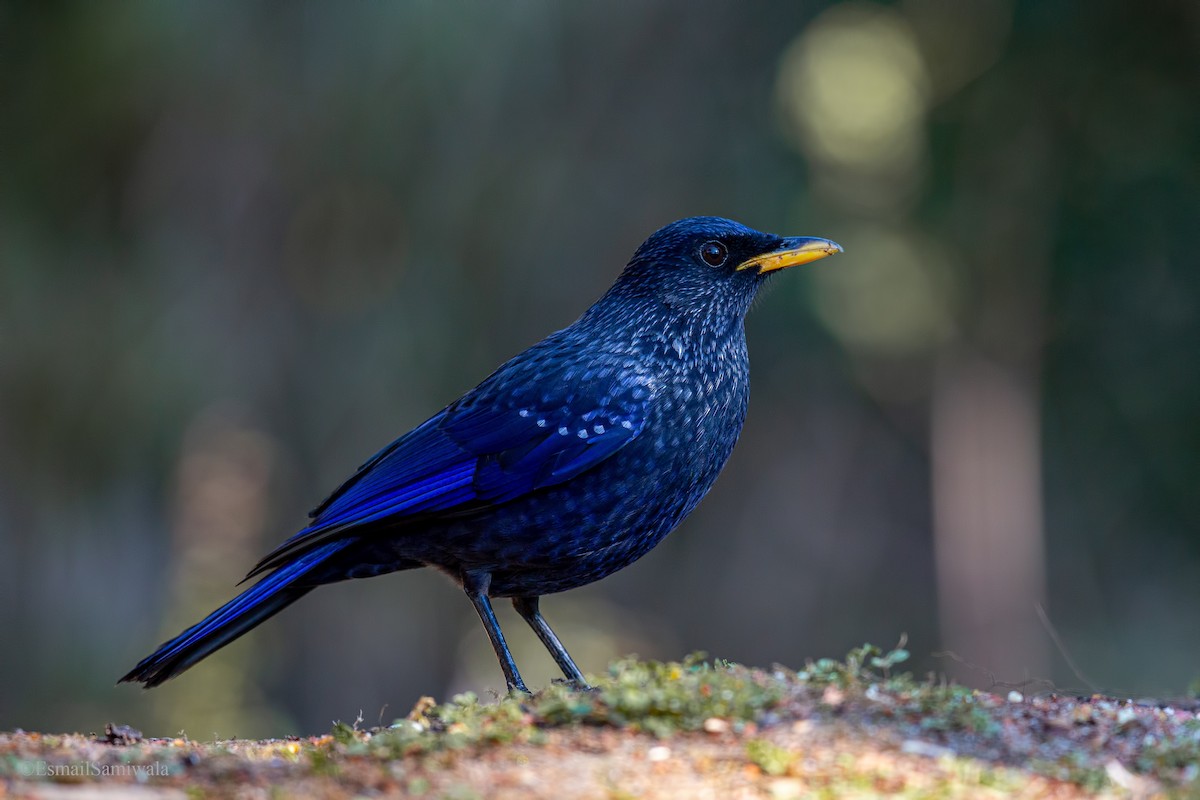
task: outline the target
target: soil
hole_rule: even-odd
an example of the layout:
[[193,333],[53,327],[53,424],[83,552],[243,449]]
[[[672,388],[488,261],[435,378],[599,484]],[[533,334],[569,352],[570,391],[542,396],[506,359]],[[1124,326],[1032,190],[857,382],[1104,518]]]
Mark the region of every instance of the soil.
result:
[[[525,798],[696,798],[907,797],[992,797],[1193,796],[1200,791],[1200,725],[1193,700],[1167,705],[1093,696],[994,694],[870,671],[861,653],[848,664],[829,662],[798,672],[696,663],[616,666],[594,693],[555,686],[538,695],[484,704],[467,695],[440,706],[426,699],[392,727],[363,732],[343,725],[324,736],[281,740],[200,742],[181,739],[143,739],[137,731],[111,724],[103,733],[51,735],[20,731],[0,734],[0,798],[334,797]],[[704,716],[708,704],[724,713]]]

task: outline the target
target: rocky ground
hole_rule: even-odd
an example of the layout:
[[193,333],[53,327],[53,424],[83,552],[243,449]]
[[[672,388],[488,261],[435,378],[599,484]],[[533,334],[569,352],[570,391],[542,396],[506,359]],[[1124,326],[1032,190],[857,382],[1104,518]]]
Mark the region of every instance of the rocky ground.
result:
[[906,654],[864,647],[841,661],[819,661],[802,670],[760,670],[694,658],[678,663],[618,661],[590,693],[555,685],[536,695],[483,703],[469,694],[440,705],[426,699],[389,728],[366,730],[340,724],[328,735],[303,739],[199,742],[182,739],[142,739],[138,732],[114,725],[96,734],[0,733],[0,797],[74,798],[127,797],[405,796],[439,798],[647,798],[954,797],[1200,796],[1200,725],[1193,700],[1167,705],[1100,697],[1032,696],[980,692],[894,672]]

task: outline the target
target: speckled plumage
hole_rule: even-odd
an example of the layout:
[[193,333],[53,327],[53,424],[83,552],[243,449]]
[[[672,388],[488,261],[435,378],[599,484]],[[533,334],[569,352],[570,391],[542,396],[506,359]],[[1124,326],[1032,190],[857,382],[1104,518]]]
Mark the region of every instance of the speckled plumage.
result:
[[270,573],[237,598],[163,646],[122,679],[154,685],[174,676],[320,584],[423,566],[438,568],[464,587],[481,614],[511,688],[525,689],[492,615],[488,597],[511,597],[570,678],[583,678],[537,611],[537,597],[590,583],[626,566],[648,552],[696,506],[712,485],[736,443],[748,408],[749,374],[743,319],[767,274],[737,267],[758,256],[825,240],[785,239],[718,218],[689,218],[661,228],[639,248],[612,288],[574,324],[546,338],[504,364],[474,389],[373,457],[314,511],[310,524],[262,560],[249,577]]

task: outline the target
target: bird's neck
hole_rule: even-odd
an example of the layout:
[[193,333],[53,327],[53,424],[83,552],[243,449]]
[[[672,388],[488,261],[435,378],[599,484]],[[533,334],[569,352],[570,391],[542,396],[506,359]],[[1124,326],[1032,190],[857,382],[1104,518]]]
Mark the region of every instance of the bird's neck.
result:
[[661,297],[620,298],[618,302],[608,302],[614,299],[606,296],[589,309],[572,327],[589,331],[589,340],[603,343],[604,349],[627,351],[680,351],[682,347],[697,352],[745,348],[744,315],[733,310],[722,313],[713,309],[673,303]]

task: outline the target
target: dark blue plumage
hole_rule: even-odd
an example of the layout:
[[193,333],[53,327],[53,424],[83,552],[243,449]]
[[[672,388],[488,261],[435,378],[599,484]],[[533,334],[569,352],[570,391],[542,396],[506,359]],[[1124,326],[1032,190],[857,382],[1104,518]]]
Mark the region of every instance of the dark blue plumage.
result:
[[827,239],[774,237],[718,217],[681,219],[653,234],[637,251],[612,288],[576,322],[516,356],[456,402],[376,454],[310,514],[311,523],[263,559],[247,577],[269,573],[243,594],[161,647],[121,679],[153,686],[171,678],[321,584],[423,566],[438,568],[460,584],[476,606],[499,657],[509,688],[525,689],[492,612],[489,597],[511,597],[569,678],[582,684],[583,677],[538,611],[537,597],[587,584],[629,564],[650,550],[692,510],[710,488],[737,441],[747,409],[749,378],[743,320],[757,291],[771,271],[818,259],[841,249]]

